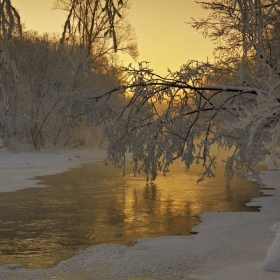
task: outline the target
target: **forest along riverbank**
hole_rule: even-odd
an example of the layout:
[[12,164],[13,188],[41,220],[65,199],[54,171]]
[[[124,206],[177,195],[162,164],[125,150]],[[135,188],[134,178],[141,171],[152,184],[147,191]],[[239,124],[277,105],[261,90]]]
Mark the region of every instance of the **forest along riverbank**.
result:
[[[35,270],[22,268],[19,264],[1,267],[0,272],[2,279],[49,279],[56,277],[63,279],[76,278],[91,279],[94,275],[94,279],[125,279],[134,277],[151,277],[155,279],[211,279],[222,280],[251,279],[258,280],[269,279],[273,280],[279,279],[279,273],[268,272],[262,269],[269,247],[271,246],[264,268],[277,268],[277,252],[279,252],[280,245],[275,237],[278,229],[280,201],[280,171],[265,172],[264,182],[268,188],[275,188],[275,190],[264,190],[265,194],[272,196],[255,199],[249,205],[262,207],[260,212],[224,213],[204,213],[200,215],[202,222],[192,230],[200,233],[192,236],[179,236],[142,239],[137,240],[134,247],[127,247],[120,245],[100,245],[91,247],[81,251],[71,258],[50,269],[41,269]],[[27,161],[25,156],[23,162],[28,163],[31,169],[36,166],[36,170],[27,172],[28,167],[17,179],[18,183],[26,178],[34,176],[34,172],[41,174],[47,171],[45,167],[57,162],[54,157],[49,161],[37,156],[32,157],[33,161]],[[0,177],[7,179],[2,190],[6,190],[8,179],[13,172],[8,173],[6,169],[11,169],[13,160],[22,156],[13,156],[12,159],[6,158],[7,165],[2,161],[1,171],[4,165],[4,170]],[[66,170],[72,163],[68,154],[63,155]],[[71,155],[78,165],[80,161],[78,152]],[[35,163],[35,158],[42,160],[41,171]],[[15,179],[10,186],[15,185]],[[15,165],[18,168],[18,160]],[[55,173],[55,167],[51,170]],[[270,229],[274,224],[273,231]]]

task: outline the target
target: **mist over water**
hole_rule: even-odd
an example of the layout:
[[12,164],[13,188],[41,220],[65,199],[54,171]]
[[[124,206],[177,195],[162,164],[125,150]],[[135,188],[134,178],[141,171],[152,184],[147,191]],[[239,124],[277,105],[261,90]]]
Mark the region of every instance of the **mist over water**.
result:
[[106,167],[100,162],[81,166],[57,175],[38,177],[48,188],[28,189],[12,193],[0,194],[0,266],[12,263],[20,263],[27,267],[36,268],[44,268],[51,267],[71,257],[77,252],[90,246],[99,244],[116,243],[131,246],[133,241],[139,238],[178,235],[190,235],[190,228],[200,223],[197,214],[207,211],[257,211],[257,208],[249,208],[244,205],[253,198],[261,196],[258,185],[241,178],[235,178],[226,186],[223,170],[218,171],[216,177],[197,184],[198,175],[200,171],[199,167],[194,167],[186,173],[182,163],[176,162],[171,167],[171,172],[165,177],[160,175],[154,183],[146,183],[144,175],[135,177],[130,173],[122,178],[122,171],[110,166]]

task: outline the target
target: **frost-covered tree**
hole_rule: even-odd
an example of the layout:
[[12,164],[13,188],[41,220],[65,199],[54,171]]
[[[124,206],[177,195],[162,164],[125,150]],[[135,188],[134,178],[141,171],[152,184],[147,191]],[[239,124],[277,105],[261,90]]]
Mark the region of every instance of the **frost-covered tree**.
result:
[[91,72],[85,78],[79,70],[74,77],[71,73],[71,63],[69,59],[70,48],[66,44],[62,45],[58,42],[58,37],[47,34],[39,35],[35,32],[25,32],[22,38],[12,38],[8,44],[10,53],[17,65],[19,76],[17,83],[13,83],[13,74],[11,69],[1,68],[1,74],[3,78],[2,82],[7,92],[7,96],[8,110],[5,110],[5,104],[0,101],[0,136],[4,141],[5,146],[18,149],[26,147],[31,147],[38,149],[55,146],[59,147],[84,144],[92,144],[94,140],[88,143],[87,133],[93,138],[96,133],[96,128],[91,126],[91,134],[86,127],[86,123],[83,117],[77,114],[69,114],[69,110],[79,101],[85,101],[89,98],[99,94],[117,83],[118,78],[108,70],[105,76]]
[[[17,69],[14,61],[11,59],[8,47],[7,46],[7,42],[11,39],[14,34],[21,36],[22,32],[20,17],[16,9],[12,5],[10,0],[1,0],[0,3],[0,63],[1,67],[9,68],[10,67],[13,71],[14,77],[14,81],[17,81],[18,77]],[[5,87],[4,87],[2,82],[2,78],[0,75],[0,85],[6,110],[8,109],[8,98]]]
[[64,26],[61,41],[74,42],[75,45],[79,45],[78,52],[74,52],[73,63],[74,72],[79,62],[81,62],[85,65],[89,62],[93,68],[99,68],[116,57],[116,51],[127,53],[134,58],[138,57],[138,52],[135,34],[133,29],[127,20],[127,12],[129,8],[129,1],[95,0],[85,0],[81,1],[73,0],[56,0],[55,8],[63,10],[67,12],[68,16]]
[[115,26],[116,17],[121,18],[122,16],[120,11],[123,7],[127,8],[127,3],[124,4],[122,0],[118,1],[110,0],[57,0],[56,4],[56,8],[62,9],[68,12],[67,20],[65,22],[61,41],[68,40],[71,36],[75,36],[77,33],[81,40],[81,41],[88,51],[91,52],[92,46],[96,36],[96,34],[103,37],[105,33],[106,33],[112,37],[113,41],[114,50],[117,51],[118,47],[118,42],[116,33]]
[[7,40],[12,37],[15,32],[21,34],[22,32],[21,28],[20,17],[16,9],[12,5],[10,0],[1,0],[0,3],[0,30],[1,38],[5,40]]
[[[187,170],[192,164],[201,163],[204,167],[204,171],[199,180],[214,176],[216,158],[212,148],[214,145],[232,151],[226,162],[226,175],[230,178],[234,173],[243,174],[254,171],[250,168],[269,155],[269,168],[275,168],[276,148],[279,142],[280,128],[280,78],[280,58],[277,51],[279,42],[278,29],[280,17],[280,2],[273,0],[217,0],[209,2],[201,2],[202,7],[210,12],[207,19],[194,21],[192,25],[216,42],[216,60],[214,64],[191,61],[183,65],[179,71],[170,73],[164,78],[153,72],[147,63],[140,63],[138,70],[128,66],[126,70],[128,84],[122,87],[133,94],[126,106],[119,108],[113,118],[105,122],[106,126],[105,133],[109,140],[108,151],[108,160],[120,167],[125,166],[125,153],[131,152],[135,173],[143,171],[147,174],[147,179],[155,179],[158,171],[166,173],[174,160],[180,159],[185,163]],[[98,109],[98,102],[119,90],[115,89],[96,99],[96,112]]]
[[[42,36],[31,32],[24,32],[23,39],[19,13],[12,5],[10,0],[0,0],[0,42],[1,62],[0,73],[0,84],[4,98],[0,102],[1,109],[0,132],[6,146],[18,148],[22,145],[31,145],[36,149],[57,145],[86,144],[86,125],[92,125],[84,119],[85,111],[81,110],[70,115],[70,109],[77,107],[76,104],[96,95],[110,86],[119,84],[120,78],[119,71],[108,62],[111,49],[118,49],[128,52],[132,55],[137,55],[137,48],[133,35],[133,30],[125,20],[121,19],[120,12],[127,10],[127,3],[118,2],[117,4],[111,0],[97,1],[94,7],[94,1],[57,1],[64,5],[64,9],[69,3],[69,14],[64,27],[62,40],[67,41],[65,36],[72,36],[71,45],[69,40],[62,45],[58,44],[58,39],[46,34]],[[88,62],[97,61],[101,56],[106,57],[106,69],[99,70],[94,74],[88,66]],[[76,48],[75,56],[72,60],[70,54]],[[111,47],[108,40],[112,36],[113,47]],[[105,32],[107,27],[108,37],[101,33]],[[74,68],[74,77],[71,73],[70,68]],[[91,8],[95,8],[95,12],[89,13]],[[77,35],[81,35],[80,42]],[[88,53],[84,52],[88,47]]]
[[[66,1],[56,1],[62,5],[60,6],[69,12],[63,31],[61,41],[66,41],[70,37],[74,38],[72,47],[76,47],[76,51],[72,57],[72,69],[75,75],[81,64],[84,66],[84,74],[89,75],[89,69],[94,66],[88,64],[94,60],[100,60],[101,56],[104,62],[105,56],[114,55],[109,51],[113,48],[115,51],[119,49],[126,52],[133,56],[137,56],[137,45],[136,45],[133,31],[131,27],[126,21],[122,19],[121,13],[127,9],[127,3],[121,0],[117,2],[113,0],[108,0],[96,1],[97,5],[94,4],[94,1],[84,0],[81,1],[75,0]],[[22,36],[22,29],[19,12],[13,6],[10,0],[0,0],[0,68],[6,68],[10,67],[13,71],[15,83],[18,79],[18,73],[15,61],[11,59],[10,52],[7,42],[15,35]],[[1,81],[2,77],[0,77],[0,85],[6,110],[9,110],[9,101],[10,97],[7,94],[6,89]],[[106,37],[103,34],[103,42],[100,35],[103,31],[112,38],[113,47],[110,47],[109,41],[104,39]],[[106,69],[111,67],[108,57],[105,58]],[[75,36],[80,34],[80,45],[77,46],[77,42]],[[92,51],[93,44],[96,47],[95,51]],[[84,52],[87,48],[88,53]]]

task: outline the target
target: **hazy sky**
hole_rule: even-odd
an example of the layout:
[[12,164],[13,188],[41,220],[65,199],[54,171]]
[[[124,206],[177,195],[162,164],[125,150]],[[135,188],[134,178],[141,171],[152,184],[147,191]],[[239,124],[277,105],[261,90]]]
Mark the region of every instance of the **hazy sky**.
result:
[[[145,60],[151,62],[151,66],[157,73],[164,74],[168,66],[172,70],[178,70],[181,65],[188,60],[193,59],[206,61],[207,57],[211,60],[213,48],[212,42],[203,38],[201,34],[192,29],[186,22],[191,21],[191,17],[201,17],[206,14],[194,0],[131,0],[132,6],[129,12],[129,19],[136,32],[138,40],[138,45],[140,53],[139,61]],[[22,22],[26,25],[27,29],[34,29],[42,32],[45,31],[61,33],[63,24],[65,19],[65,14],[61,11],[51,9],[55,0],[12,0],[13,5],[17,8],[20,13]],[[131,62],[126,58],[124,58],[126,63]]]

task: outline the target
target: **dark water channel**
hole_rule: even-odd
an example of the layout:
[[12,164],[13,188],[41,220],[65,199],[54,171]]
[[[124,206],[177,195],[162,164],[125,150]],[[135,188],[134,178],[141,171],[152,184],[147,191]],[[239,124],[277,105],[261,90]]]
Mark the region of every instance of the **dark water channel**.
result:
[[79,168],[74,168],[67,172],[58,175],[39,177],[48,187],[46,188],[28,189],[11,193],[0,193],[0,266],[12,263],[20,263],[27,267],[36,268],[52,267],[61,261],[69,258],[79,251],[96,244],[115,243],[130,245],[133,240],[144,237],[152,237],[174,235],[189,235],[190,228],[199,223],[198,214],[205,211],[257,211],[257,209],[245,207],[245,203],[256,197],[261,196],[258,185],[241,178],[234,178],[230,186],[226,186],[223,171],[214,178],[197,184],[199,170],[195,169],[187,173],[179,162],[173,165],[170,173],[166,177],[160,176],[155,183],[146,183],[143,176],[133,177],[131,173],[125,177],[121,177],[121,171],[112,167],[105,167],[102,162],[93,164],[85,164]]

